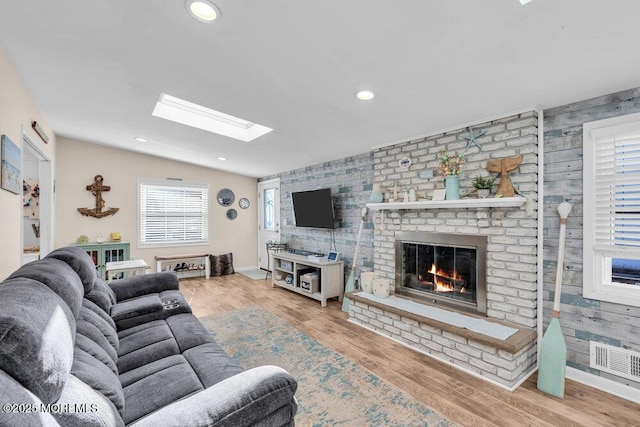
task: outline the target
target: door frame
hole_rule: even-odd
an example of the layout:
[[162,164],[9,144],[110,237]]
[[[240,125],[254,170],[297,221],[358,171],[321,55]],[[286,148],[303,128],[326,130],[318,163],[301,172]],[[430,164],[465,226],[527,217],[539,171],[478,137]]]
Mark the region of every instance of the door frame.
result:
[[[280,222],[280,177],[258,182],[258,244],[257,250],[258,256],[258,268],[261,269],[261,260],[263,243],[262,232],[263,234],[262,222],[264,217],[264,213],[262,196],[264,188],[275,187],[276,190],[276,194],[274,202],[275,222],[275,232],[277,235],[277,241],[280,242],[280,229],[281,231]],[[270,256],[268,252],[266,256]]]
[[[40,213],[40,257],[44,256],[53,250],[54,246],[54,174],[53,161],[40,146],[39,139],[35,133],[28,127],[22,126],[21,132],[22,140],[22,150],[29,149],[39,160],[39,177],[40,199],[39,203]],[[21,263],[24,263],[24,217],[21,210],[21,232],[20,236],[21,248]],[[21,180],[24,179],[23,173],[24,167],[21,172]],[[20,202],[22,206],[22,196]]]

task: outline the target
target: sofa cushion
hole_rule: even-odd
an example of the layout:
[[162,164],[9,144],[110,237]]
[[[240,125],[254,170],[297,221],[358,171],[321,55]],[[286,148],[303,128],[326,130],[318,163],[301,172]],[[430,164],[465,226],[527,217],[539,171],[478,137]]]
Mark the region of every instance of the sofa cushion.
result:
[[120,382],[123,388],[128,386],[155,373],[173,366],[186,363],[186,360],[183,355],[174,355],[163,358],[139,367],[126,372],[120,375]]
[[76,336],[76,347],[88,353],[95,358],[107,366],[114,374],[118,375],[118,370],[116,364],[112,358],[105,349],[89,338],[79,333]]
[[71,246],[54,250],[47,255],[46,258],[54,258],[66,262],[78,275],[84,286],[85,293],[89,293],[93,289],[94,283],[97,277],[96,268],[90,256],[81,248]]
[[124,395],[122,386],[117,375],[112,372],[107,366],[86,352],[78,348],[75,352],[71,373],[73,375],[88,385],[93,389],[98,391],[111,401],[118,411],[121,416],[124,410]]
[[63,390],[59,400],[55,403],[73,408],[86,408],[86,410],[70,411],[58,411],[53,414],[56,419],[62,426],[69,427],[123,427],[124,425],[122,418],[111,401],[82,381],[73,375],[69,375],[69,378]]
[[145,377],[124,388],[126,403],[123,420],[128,424],[146,415],[167,405],[201,390],[204,388],[197,376],[188,363],[184,360],[184,363],[175,364]]
[[103,349],[110,357],[115,364],[117,361],[117,351],[97,326],[83,319],[78,319],[76,328],[77,334],[82,335],[90,339]]
[[111,308],[116,302],[115,295],[112,290],[101,278],[97,278],[94,283],[93,289],[84,296],[98,306],[104,311],[108,314],[110,314]]
[[76,333],[75,319],[70,309],[58,295],[41,283],[28,278],[15,278],[4,282],[0,288],[0,299],[2,306],[0,313],[0,368],[19,382],[45,403],[53,403],[59,398],[70,371],[73,359],[74,337]]
[[97,327],[117,353],[119,346],[119,339],[115,329],[115,325],[112,319],[108,316],[100,309],[92,303],[86,299],[83,302],[83,306],[80,311],[79,320],[84,320]]
[[164,320],[159,320],[140,325],[129,329],[124,330],[119,333],[120,347],[118,355],[118,369],[121,374],[144,365],[169,356],[180,354],[180,350],[170,329]]
[[235,375],[243,371],[243,369],[237,361],[227,355],[218,343],[213,342],[194,347],[184,352],[183,357],[187,360],[205,388],[209,387]]
[[20,277],[29,278],[37,281],[45,285],[62,298],[68,306],[75,317],[77,318],[81,304],[84,292],[83,285],[75,271],[69,265],[62,261],[54,258],[48,259],[46,258],[36,263],[31,263],[23,266],[10,275],[8,279]]
[[[108,313],[87,298],[83,298],[82,307],[92,312],[96,315],[101,318],[115,331],[116,327],[115,323]],[[81,309],[80,315],[81,317],[85,316],[89,316],[88,311]]]
[[[30,392],[14,379],[7,375],[4,371],[0,370],[0,403],[11,405],[29,405],[33,404],[38,405],[43,404],[35,395]],[[2,410],[0,413],[0,426],[22,426],[45,427],[54,426],[59,427],[59,425],[50,413],[39,411],[12,411]]]
[[170,328],[172,333],[176,340],[181,352],[183,352],[193,347],[208,343],[215,343],[214,339],[196,317],[191,314],[177,314],[166,319],[166,323]]

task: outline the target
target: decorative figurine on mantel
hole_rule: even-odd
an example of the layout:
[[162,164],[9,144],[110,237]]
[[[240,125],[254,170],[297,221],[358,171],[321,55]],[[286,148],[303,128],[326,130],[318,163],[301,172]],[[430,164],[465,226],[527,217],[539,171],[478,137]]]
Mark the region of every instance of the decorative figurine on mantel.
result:
[[483,150],[482,149],[481,143],[476,139],[482,136],[486,133],[486,130],[482,130],[475,134],[473,129],[470,125],[468,128],[469,134],[465,136],[463,134],[462,138],[467,140],[467,144],[465,150],[465,152],[469,150],[469,149],[472,143],[473,144],[478,147],[479,150]]
[[514,170],[519,167],[523,160],[523,156],[521,155],[517,157],[514,157],[490,160],[487,163],[487,169],[491,172],[498,172],[501,174],[499,187],[496,192],[496,197],[502,196],[503,197],[513,197],[515,194],[515,190],[509,176],[509,172]]
[[96,199],[96,205],[95,209],[83,208],[76,209],[84,216],[89,216],[99,218],[101,218],[115,214],[120,208],[110,208],[104,211],[105,202],[102,196],[102,192],[110,191],[110,186],[103,185],[103,179],[102,175],[96,175],[94,178],[94,183],[86,186],[86,190],[91,191]]

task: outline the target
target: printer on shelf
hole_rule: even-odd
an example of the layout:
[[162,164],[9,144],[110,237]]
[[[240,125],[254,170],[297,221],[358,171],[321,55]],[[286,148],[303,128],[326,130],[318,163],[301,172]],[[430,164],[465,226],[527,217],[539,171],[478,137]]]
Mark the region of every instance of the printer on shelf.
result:
[[312,272],[309,272],[300,276],[300,289],[306,292],[310,293],[314,293],[319,292],[319,273],[316,271]]

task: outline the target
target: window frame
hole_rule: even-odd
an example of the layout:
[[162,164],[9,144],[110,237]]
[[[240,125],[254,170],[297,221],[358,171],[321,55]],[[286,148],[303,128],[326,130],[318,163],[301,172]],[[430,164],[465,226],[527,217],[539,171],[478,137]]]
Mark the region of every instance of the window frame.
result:
[[[141,249],[174,247],[197,246],[205,246],[209,244],[210,236],[210,216],[211,208],[210,185],[206,183],[183,181],[175,181],[138,178],[137,195],[137,247]],[[143,241],[142,230],[143,226],[142,201],[142,185],[162,187],[177,187],[204,190],[207,199],[205,203],[206,209],[206,213],[200,212],[200,217],[204,219],[206,228],[205,237],[203,240],[191,241],[171,241],[147,243]]]
[[595,159],[595,150],[598,139],[640,131],[640,112],[591,122],[583,123],[583,297],[603,301],[632,306],[640,307],[640,286],[612,282],[611,265],[613,258],[627,258],[640,260],[640,248],[619,250],[614,245],[604,253],[602,249],[596,249],[596,225],[595,192],[587,189],[594,189],[596,182]]

